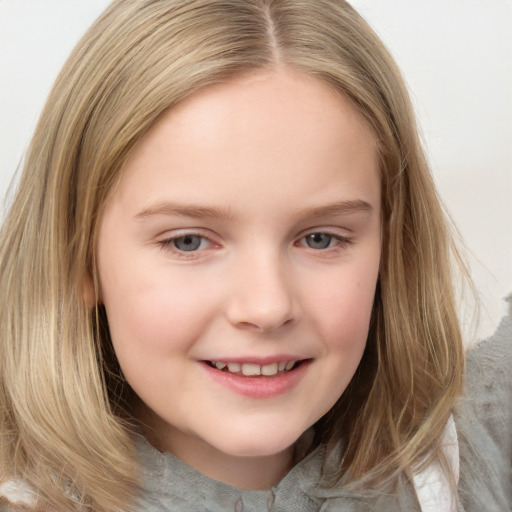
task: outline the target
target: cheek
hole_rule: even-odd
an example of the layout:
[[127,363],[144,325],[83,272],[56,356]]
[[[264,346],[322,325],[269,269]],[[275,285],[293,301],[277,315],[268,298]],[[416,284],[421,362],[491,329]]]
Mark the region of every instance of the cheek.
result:
[[203,300],[207,292],[202,284],[191,281],[182,282],[177,276],[167,276],[161,272],[153,277],[147,270],[141,275],[132,272],[129,278],[114,271],[103,273],[108,277],[102,281],[102,290],[113,344],[119,359],[155,356],[163,355],[184,348],[199,336],[204,323],[211,313],[211,301]]
[[336,275],[331,276],[330,284],[325,291],[316,293],[310,305],[316,312],[314,316],[317,320],[317,326],[321,330],[323,339],[330,350],[337,350],[346,351],[355,350],[357,354],[362,351],[366,342],[373,305],[378,274],[378,265],[371,267],[343,269]]
[[366,346],[374,298],[377,276],[376,272],[372,278],[342,280],[327,293],[317,299],[317,328],[320,332],[323,340],[323,356],[324,365],[322,369],[323,381],[318,383],[317,394],[323,393],[325,406],[321,412],[326,413],[343,394],[359,365]]

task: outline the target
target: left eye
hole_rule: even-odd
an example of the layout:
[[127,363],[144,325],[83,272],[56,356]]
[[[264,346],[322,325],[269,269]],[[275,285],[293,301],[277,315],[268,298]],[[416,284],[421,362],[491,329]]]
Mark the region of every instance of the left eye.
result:
[[312,249],[320,250],[327,249],[336,245],[342,244],[345,240],[341,237],[330,234],[328,233],[318,232],[316,233],[312,233],[304,236],[301,241],[301,245],[305,245]]
[[162,245],[172,246],[179,251],[184,252],[191,252],[206,248],[209,242],[205,237],[197,235],[191,234],[185,235],[169,239],[162,242],[161,241]]

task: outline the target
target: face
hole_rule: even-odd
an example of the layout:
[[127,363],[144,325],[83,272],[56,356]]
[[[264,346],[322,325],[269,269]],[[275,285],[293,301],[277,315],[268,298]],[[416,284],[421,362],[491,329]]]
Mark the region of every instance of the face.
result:
[[377,153],[373,135],[347,101],[318,80],[280,69],[251,75],[202,90],[165,114],[140,142],[125,165],[120,182],[111,195],[99,229],[98,258],[101,300],[105,306],[114,348],[125,377],[143,403],[141,420],[151,432],[156,444],[200,468],[204,458],[266,457],[286,453],[301,434],[326,413],[342,394],[358,366],[365,346],[379,267],[380,251],[380,185]]

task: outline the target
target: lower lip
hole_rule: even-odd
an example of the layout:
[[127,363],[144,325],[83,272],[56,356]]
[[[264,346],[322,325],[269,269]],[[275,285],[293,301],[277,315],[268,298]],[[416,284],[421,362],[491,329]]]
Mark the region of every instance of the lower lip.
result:
[[204,363],[201,363],[213,380],[238,394],[253,398],[271,398],[288,392],[298,384],[305,374],[311,361],[304,361],[296,368],[292,370],[273,377],[265,376],[252,377],[220,371]]

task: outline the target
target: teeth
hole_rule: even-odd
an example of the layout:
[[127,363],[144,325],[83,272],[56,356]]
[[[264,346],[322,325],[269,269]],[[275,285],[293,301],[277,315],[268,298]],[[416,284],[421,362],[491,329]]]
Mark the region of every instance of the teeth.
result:
[[271,364],[265,365],[261,367],[261,374],[265,376],[272,376],[277,374],[278,370],[278,363],[273,363]]
[[245,363],[244,365],[243,363],[241,369],[244,376],[254,376],[261,375],[261,371],[262,367],[260,365],[249,363]]
[[238,363],[231,362],[227,364],[228,368],[231,373],[236,373],[240,372],[241,368],[241,364],[239,363]]
[[227,369],[230,373],[241,373],[245,376],[257,376],[261,375],[266,376],[274,376],[279,372],[288,371],[292,369],[296,363],[296,361],[287,361],[276,362],[265,365],[260,365],[252,363],[244,363],[230,362],[228,363],[219,361],[217,362],[212,362],[213,366],[219,370]]

